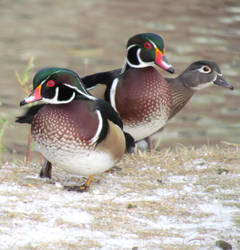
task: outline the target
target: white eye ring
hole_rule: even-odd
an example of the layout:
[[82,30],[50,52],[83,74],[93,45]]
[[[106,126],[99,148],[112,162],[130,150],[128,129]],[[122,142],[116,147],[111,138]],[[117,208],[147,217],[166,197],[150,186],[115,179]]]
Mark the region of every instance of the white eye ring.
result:
[[201,67],[198,71],[202,73],[205,73],[206,74],[211,72],[211,68],[209,66],[205,65]]

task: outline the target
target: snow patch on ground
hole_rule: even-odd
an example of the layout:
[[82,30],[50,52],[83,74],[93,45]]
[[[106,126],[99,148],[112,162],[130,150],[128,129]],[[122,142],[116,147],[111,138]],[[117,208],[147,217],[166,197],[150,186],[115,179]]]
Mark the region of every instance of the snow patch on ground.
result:
[[[238,203],[240,198],[240,188],[231,191],[229,184],[232,180],[237,179],[238,175],[209,176],[210,180],[221,177],[220,181],[212,184],[205,180],[206,176],[198,173],[194,175],[179,175],[172,173],[166,173],[165,169],[160,173],[165,173],[161,183],[154,180],[152,175],[146,176],[141,173],[146,173],[146,166],[137,168],[133,176],[125,172],[106,173],[96,178],[98,181],[93,184],[88,192],[84,193],[69,192],[62,189],[65,183],[80,182],[81,178],[73,177],[73,181],[66,178],[66,173],[55,173],[55,181],[51,182],[37,178],[38,168],[27,168],[22,172],[18,172],[19,167],[5,164],[0,186],[0,249],[81,249],[131,249],[135,247],[142,249],[172,249],[172,247],[193,247],[193,249],[212,249],[216,240],[223,239],[230,241],[232,245],[237,247],[240,234],[240,229],[234,218],[239,218],[240,214]],[[208,163],[200,159],[184,165],[192,168],[203,169]],[[234,201],[230,191],[238,193],[238,201]],[[225,182],[228,188],[224,189],[219,185]]]

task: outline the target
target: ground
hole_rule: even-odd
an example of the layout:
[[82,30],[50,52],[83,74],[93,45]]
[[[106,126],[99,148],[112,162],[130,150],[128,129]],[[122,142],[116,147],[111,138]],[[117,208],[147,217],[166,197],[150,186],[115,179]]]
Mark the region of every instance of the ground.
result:
[[83,182],[82,178],[70,175],[57,168],[53,169],[53,180],[40,179],[38,175],[40,167],[38,163],[9,162],[0,164],[0,249],[213,249],[223,241],[230,244],[235,249],[240,249],[240,187],[239,183],[240,165],[239,145],[229,145],[225,143],[215,147],[204,146],[198,149],[180,146],[176,149],[164,149],[159,152],[155,151],[151,153],[136,152],[130,156],[126,155],[116,168],[111,171],[95,177],[88,192],[83,193],[71,192],[63,190],[63,185],[75,185]]

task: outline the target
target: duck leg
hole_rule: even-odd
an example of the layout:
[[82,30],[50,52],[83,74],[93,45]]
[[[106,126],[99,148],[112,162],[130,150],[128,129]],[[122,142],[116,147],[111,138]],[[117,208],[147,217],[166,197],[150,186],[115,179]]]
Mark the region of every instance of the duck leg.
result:
[[52,171],[52,164],[47,160],[46,159],[41,169],[39,176],[42,178],[47,178],[51,179]]
[[153,145],[152,136],[151,135],[147,137],[148,147],[149,151],[151,152],[153,149]]
[[65,189],[69,191],[72,191],[83,192],[87,191],[93,178],[93,175],[89,176],[89,177],[86,183],[80,186],[64,186],[64,190]]

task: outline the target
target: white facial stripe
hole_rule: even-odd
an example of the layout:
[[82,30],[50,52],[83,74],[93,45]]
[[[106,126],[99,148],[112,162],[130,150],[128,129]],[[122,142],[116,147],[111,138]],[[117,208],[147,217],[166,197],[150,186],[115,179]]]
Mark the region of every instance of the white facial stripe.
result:
[[52,100],[53,102],[57,102],[58,100],[59,91],[59,87],[56,87],[55,94],[54,98]]
[[[137,56],[136,54],[139,64],[132,64],[128,59],[128,57],[126,57],[126,62],[123,67],[122,70],[123,73],[125,68],[126,67],[126,63],[130,66],[134,68],[142,68],[150,66],[153,66],[154,64],[154,62],[146,62],[142,61],[140,57],[141,49],[140,47],[137,51]],[[138,45],[133,44],[135,45],[132,45],[127,48],[127,52],[132,48]]]
[[156,44],[152,41],[150,39],[149,41],[153,46],[156,50],[157,47]]
[[134,64],[130,63],[128,59],[127,60],[128,65],[134,68],[142,68],[150,66],[153,66],[154,64],[154,62],[146,62],[142,61],[140,55],[141,51],[140,47],[137,51],[137,57],[139,64]]
[[134,44],[132,45],[131,45],[127,48],[127,52],[132,48],[138,45]]
[[211,82],[203,83],[204,84],[199,84],[199,85],[195,87],[191,87],[191,89],[195,90],[199,90],[212,86],[214,84],[212,80]]
[[116,108],[115,98],[117,85],[119,81],[119,78],[115,78],[112,84],[110,91],[110,102],[115,111],[116,111],[118,112]]
[[194,90],[200,90],[211,86],[214,85],[214,82],[217,78],[217,74],[214,79],[212,81],[205,83],[199,84],[199,85],[195,87],[190,87]]
[[75,91],[88,98],[89,99],[94,100],[98,99],[86,93],[79,90],[78,88],[67,83],[63,83],[64,85],[70,88],[75,90]]
[[43,101],[47,103],[54,104],[55,104],[59,103],[58,98],[59,92],[59,88],[58,86],[55,90],[55,94],[53,98],[52,99],[46,98],[42,98]]
[[46,80],[46,79],[42,81],[39,85],[43,85],[43,84]]
[[140,58],[141,49],[138,49],[137,54],[138,61],[141,63],[138,65],[138,68],[146,67],[149,66],[153,66],[154,64],[154,62],[146,62],[142,61],[141,56]]
[[43,101],[47,103],[54,104],[63,104],[68,103],[74,100],[74,99],[76,95],[74,91],[70,99],[66,100],[61,100],[63,101],[58,100],[59,91],[59,87],[57,87],[56,90],[54,98],[50,99],[46,98],[42,98]]
[[[130,61],[128,59],[128,51],[132,48],[138,45],[132,45],[127,48],[126,65],[127,64],[132,67],[137,68],[140,66],[130,63]],[[122,67],[124,68],[127,66]],[[124,72],[123,68],[122,71]]]
[[96,110],[97,116],[98,114],[98,119],[99,121],[97,130],[94,136],[90,141],[90,145],[92,145],[96,143],[99,138],[100,134],[102,130],[103,124],[103,120],[101,114],[102,113],[98,110]]

